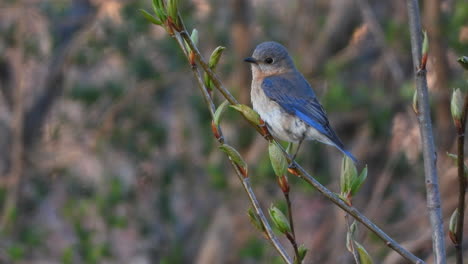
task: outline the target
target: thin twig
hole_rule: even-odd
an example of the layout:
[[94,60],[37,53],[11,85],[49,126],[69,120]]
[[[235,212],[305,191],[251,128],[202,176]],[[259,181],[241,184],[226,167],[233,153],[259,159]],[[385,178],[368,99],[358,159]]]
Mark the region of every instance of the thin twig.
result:
[[351,235],[353,235],[351,232],[351,226],[349,222],[349,214],[346,214],[345,216],[345,220],[347,227],[348,236],[352,236],[350,238],[351,241],[346,241],[350,243],[349,245],[351,248],[352,254],[356,264],[360,264],[361,263],[360,261],[359,254],[356,248],[355,249],[354,237]]
[[[252,206],[253,207],[258,218],[261,222],[263,226],[268,239],[286,263],[290,264],[294,263],[288,254],[275,235],[265,216],[255,195],[251,186],[249,177],[244,177],[238,166],[230,159],[232,165],[235,170],[237,175],[241,181],[245,191],[247,193]],[[198,86],[203,95],[204,100],[207,105],[209,109],[210,114],[213,119],[216,108],[214,104],[203,81],[203,78],[198,70],[197,65],[191,65],[191,68],[195,78],[196,78]],[[188,52],[185,47],[184,41],[180,33],[176,32],[175,33],[174,37],[188,59]],[[221,136],[218,140],[220,144],[223,144],[223,140]],[[218,127],[219,134],[221,132],[220,127]],[[193,48],[190,49],[194,50]]]
[[284,194],[287,205],[288,215],[290,225],[291,229],[291,233],[290,236],[292,237],[287,236],[291,243],[293,247],[295,255],[296,255],[296,258],[299,262],[300,258],[296,238],[294,226],[293,216],[292,211],[292,207],[290,199],[289,194],[288,192],[283,192]]
[[420,12],[417,0],[407,0],[407,5],[411,38],[412,54],[418,98],[418,117],[423,151],[426,189],[427,205],[432,232],[432,237],[435,263],[440,264],[446,263],[445,240],[442,217],[441,208],[440,196],[436,163],[437,163],[437,156],[433,138],[432,125],[430,114],[429,99],[426,76],[426,71],[418,69],[422,58],[422,31],[420,19]]
[[[20,48],[12,50],[11,55],[13,61],[15,85],[13,93],[12,118],[12,128],[11,163],[11,167],[7,175],[7,183],[6,188],[7,192],[2,211],[0,222],[0,231],[5,232],[12,217],[14,211],[17,206],[18,197],[21,186],[21,181],[24,170],[24,165],[23,161],[24,153],[23,130],[25,113],[24,110],[24,94],[25,77],[22,68],[24,64],[24,55]],[[19,42],[23,41],[23,37],[25,30],[25,24],[20,22],[20,29],[16,33],[16,40]]]
[[357,0],[357,2],[360,7],[363,19],[369,24],[370,30],[374,36],[374,39],[381,49],[385,62],[393,78],[397,84],[401,84],[403,80],[403,75],[402,68],[399,63],[393,51],[388,46],[385,40],[385,36],[376,16],[372,10],[371,6],[367,0]]
[[[350,206],[341,199],[333,192],[329,190],[314,178],[305,170],[298,164],[294,160],[293,165],[298,173],[297,176],[299,177],[311,185],[323,195],[327,198],[332,202],[351,215],[370,230],[381,239],[384,241],[387,246],[397,252],[406,259],[412,263],[421,264],[426,263],[402,247],[394,240],[390,237],[364,215],[355,208]],[[289,156],[287,156],[288,162],[291,162]]]
[[[387,246],[399,253],[399,254],[412,263],[423,264],[425,262],[403,248],[366,217],[357,210],[356,208],[349,206],[344,202],[334,193],[327,189],[311,176],[301,167],[295,162],[293,163],[299,171],[300,177],[319,191],[332,202],[354,217],[358,221],[360,222],[385,242]],[[222,84],[217,75],[211,70],[206,62],[195,47],[186,32],[181,32],[181,35],[187,43],[191,49],[195,51],[195,57],[202,67],[212,80],[216,89],[221,92],[231,104],[237,104],[238,102]],[[289,155],[285,154],[289,162],[291,162]],[[261,131],[260,127],[256,126],[257,131]],[[280,146],[285,153],[284,149]]]
[[456,235],[455,233],[456,241],[455,247],[456,253],[456,264],[463,264],[463,229],[464,221],[465,201],[466,183],[466,179],[464,169],[464,153],[465,131],[467,115],[468,107],[468,94],[465,95],[464,104],[462,115],[460,121],[461,125],[457,127],[457,138],[458,152],[457,161],[458,171],[459,187],[458,206],[459,218],[457,222],[456,229]]

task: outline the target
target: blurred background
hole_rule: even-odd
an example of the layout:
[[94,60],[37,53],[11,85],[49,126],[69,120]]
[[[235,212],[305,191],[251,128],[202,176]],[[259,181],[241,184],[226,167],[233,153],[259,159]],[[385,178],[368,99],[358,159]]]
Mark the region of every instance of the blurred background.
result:
[[[210,118],[186,61],[176,43],[162,28],[150,25],[137,10],[141,8],[151,10],[151,0],[2,0],[0,7],[0,263],[130,263],[282,263],[270,245],[249,222],[247,215],[249,202],[225,155],[219,151],[210,129]],[[337,133],[358,159],[369,166],[368,178],[353,204],[411,252],[432,263],[432,247],[425,202],[424,177],[417,120],[411,107],[414,90],[406,1],[348,0],[281,1],[267,0],[186,0],[181,2],[181,14],[189,30],[196,27],[200,35],[199,48],[207,58],[218,44],[227,47],[217,69],[226,86],[243,103],[250,104],[250,68],[241,59],[250,55],[257,43],[269,40],[279,41],[289,49],[298,67],[315,89]],[[457,57],[468,54],[468,2],[464,0],[421,0],[422,19],[430,40],[428,75],[445,224],[456,206],[458,189],[454,162],[445,153],[454,151],[455,131],[450,114],[450,94],[455,87],[466,91],[468,75],[456,62]],[[310,249],[305,263],[354,263],[345,246],[346,223],[343,212],[303,182],[290,175],[292,205],[298,241]],[[239,149],[247,162],[255,191],[265,209],[273,203],[285,209],[285,203],[269,161],[266,142],[235,111],[228,111],[222,123],[227,142]],[[333,191],[339,192],[339,172],[342,155],[334,148],[307,141],[297,159],[311,174]],[[377,263],[405,263],[400,256],[391,251],[375,236],[359,225],[358,238]],[[454,263],[453,248],[447,237],[449,263]],[[216,104],[223,101],[215,91]],[[281,239],[291,253],[288,241]]]

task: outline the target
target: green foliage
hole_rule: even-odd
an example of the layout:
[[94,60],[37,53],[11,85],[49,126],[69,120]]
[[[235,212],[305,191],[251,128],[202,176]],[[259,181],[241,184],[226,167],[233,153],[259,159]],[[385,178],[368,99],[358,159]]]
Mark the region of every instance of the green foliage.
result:
[[265,244],[263,241],[256,238],[251,238],[253,239],[248,240],[244,247],[241,248],[239,254],[242,258],[246,259],[252,259],[258,261],[259,261],[264,258],[265,252]]
[[268,210],[272,221],[275,225],[275,226],[280,232],[284,234],[292,232],[291,231],[291,227],[289,221],[284,214],[280,209],[272,205]]
[[226,190],[228,186],[228,184],[225,172],[222,167],[221,164],[209,164],[207,167],[207,172],[210,176],[210,184],[215,188],[221,190]]
[[10,259],[14,261],[19,261],[23,259],[25,257],[26,253],[24,247],[23,247],[20,245],[13,245],[9,247],[8,247],[6,251],[7,254]]
[[270,140],[269,145],[269,155],[273,170],[278,177],[282,176],[285,174],[287,167],[287,161],[278,145],[276,145],[276,143]]

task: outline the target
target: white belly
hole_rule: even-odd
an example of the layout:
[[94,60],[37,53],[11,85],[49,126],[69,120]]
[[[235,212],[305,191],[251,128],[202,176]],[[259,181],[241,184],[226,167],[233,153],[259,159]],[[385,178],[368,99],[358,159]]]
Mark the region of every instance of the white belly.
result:
[[251,98],[253,108],[267,124],[270,131],[275,138],[286,141],[295,143],[305,139],[310,139],[317,140],[326,144],[334,145],[331,141],[316,130],[297,117],[285,112],[279,104],[269,99],[264,93],[260,85],[252,85]]

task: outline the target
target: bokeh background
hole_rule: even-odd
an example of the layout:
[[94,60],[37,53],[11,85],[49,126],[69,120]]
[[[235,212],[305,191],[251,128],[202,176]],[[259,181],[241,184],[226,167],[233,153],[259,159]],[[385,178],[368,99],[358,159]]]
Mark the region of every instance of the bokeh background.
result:
[[[225,155],[219,151],[210,129],[210,118],[186,61],[175,42],[162,28],[150,25],[137,10],[141,8],[151,10],[151,0],[2,0],[0,7],[0,263],[135,263],[282,263],[269,244],[249,222],[247,215],[249,202]],[[217,70],[226,86],[243,103],[250,104],[250,69],[241,59],[250,55],[257,43],[274,39],[288,47],[298,67],[314,87],[337,133],[357,158],[370,167],[368,178],[353,204],[409,250],[431,263],[431,241],[425,202],[424,178],[417,120],[411,107],[414,90],[406,1],[350,0],[278,1],[270,0],[180,0],[182,15],[188,28],[197,28],[200,36],[199,47],[206,58],[218,44],[227,47]],[[450,114],[450,93],[455,88],[466,90],[468,75],[456,62],[457,57],[468,54],[468,2],[464,0],[421,0],[422,19],[430,40],[428,74],[445,224],[456,206],[457,194],[456,168],[445,152],[454,152],[455,131]],[[345,246],[346,226],[344,213],[303,182],[290,175],[291,193],[298,240],[309,248],[307,263],[354,263]],[[222,122],[226,140],[240,151],[247,162],[255,191],[265,209],[272,203],[284,209],[285,203],[268,159],[266,142],[234,111],[228,111]],[[314,177],[337,193],[341,155],[336,149],[309,141],[302,148],[298,160]],[[377,263],[406,263],[360,225],[358,237]],[[449,263],[453,263],[453,247],[447,238]],[[222,102],[221,97],[215,93],[216,104]]]

